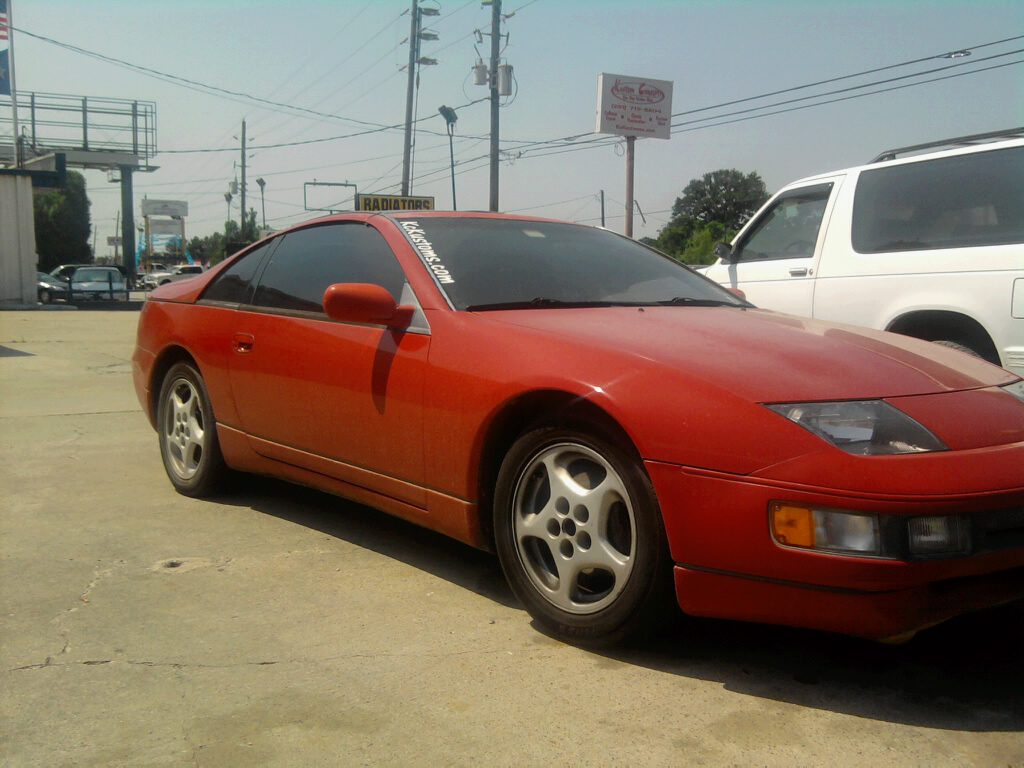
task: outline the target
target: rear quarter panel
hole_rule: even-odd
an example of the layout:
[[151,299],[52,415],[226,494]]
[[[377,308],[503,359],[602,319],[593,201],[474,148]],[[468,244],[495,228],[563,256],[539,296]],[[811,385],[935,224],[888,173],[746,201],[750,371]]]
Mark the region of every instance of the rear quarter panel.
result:
[[190,357],[197,365],[205,381],[217,421],[228,426],[238,426],[238,419],[232,399],[227,367],[235,313],[233,309],[156,300],[151,299],[146,304],[141,316],[133,365],[136,377],[136,388],[141,400],[144,392],[148,393],[143,406],[155,424],[156,396],[161,384],[161,376],[175,359]]

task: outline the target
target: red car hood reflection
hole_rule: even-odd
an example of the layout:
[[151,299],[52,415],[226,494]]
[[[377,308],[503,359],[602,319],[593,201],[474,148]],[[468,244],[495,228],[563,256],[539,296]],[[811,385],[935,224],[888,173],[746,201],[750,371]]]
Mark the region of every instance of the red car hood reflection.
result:
[[638,365],[662,366],[724,388],[751,402],[786,402],[885,398],[946,392],[1011,383],[1016,378],[1001,369],[958,352],[912,338],[785,315],[766,310],[723,307],[618,307],[605,308],[492,311],[479,314],[492,320],[566,338],[597,349],[636,357]]

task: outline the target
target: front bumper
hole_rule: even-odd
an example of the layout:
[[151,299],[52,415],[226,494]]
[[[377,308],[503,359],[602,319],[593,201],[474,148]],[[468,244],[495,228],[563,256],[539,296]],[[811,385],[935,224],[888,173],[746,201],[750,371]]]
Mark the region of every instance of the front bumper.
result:
[[[928,627],[960,614],[1024,598],[1024,485],[982,492],[928,493],[925,487],[920,495],[854,493],[694,469],[650,461],[645,464],[658,496],[675,566],[675,585],[679,606],[687,614],[819,629],[875,639],[889,639]],[[828,553],[782,546],[774,541],[769,530],[769,506],[776,501],[812,504],[895,517],[907,517],[946,514],[965,515],[977,522],[997,518],[1010,520],[1009,529],[978,538],[987,543],[969,555],[901,560]]]
[[895,640],[965,613],[1019,600],[1024,596],[1024,567],[992,573],[933,582],[902,590],[875,592],[820,587],[806,584],[779,582],[676,565],[674,572],[675,585],[680,607],[690,615],[734,619],[822,630],[877,640]]

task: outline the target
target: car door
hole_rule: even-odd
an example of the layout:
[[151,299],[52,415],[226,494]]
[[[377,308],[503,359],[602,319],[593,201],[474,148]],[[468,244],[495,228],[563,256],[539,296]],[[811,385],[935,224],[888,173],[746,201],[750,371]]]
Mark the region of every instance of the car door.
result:
[[396,298],[415,305],[415,297],[395,256],[378,230],[360,222],[336,222],[311,226],[285,234],[264,267],[248,303],[238,308],[229,363],[231,387],[239,421],[253,448],[262,455],[302,467],[421,506],[425,506],[421,409],[424,372],[430,337],[421,311],[410,328],[396,331],[382,326],[340,322],[328,318],[321,303],[325,289],[334,283],[371,283],[383,286]]
[[841,178],[785,190],[771,201],[741,233],[734,243],[730,257],[722,259],[707,270],[707,276],[725,286],[742,290],[748,300],[758,306],[810,317],[813,309],[814,277],[824,238],[825,227],[835,194]]

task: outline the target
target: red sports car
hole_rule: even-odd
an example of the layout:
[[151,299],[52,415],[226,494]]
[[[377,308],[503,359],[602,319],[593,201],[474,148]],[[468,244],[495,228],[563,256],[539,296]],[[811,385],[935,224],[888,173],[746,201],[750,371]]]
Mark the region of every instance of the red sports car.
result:
[[198,497],[213,491],[229,469],[275,476],[354,499],[498,554],[513,591],[546,631],[575,642],[610,642],[652,625],[671,594],[687,614],[783,624],[893,640],[964,612],[1024,596],[1024,380],[975,358],[912,338],[823,323],[758,309],[664,255],[609,231],[561,222],[493,214],[415,213],[336,215],[278,233],[196,278],[156,289],[142,311],[132,369],[138,397],[156,431],[168,478],[181,493]]

